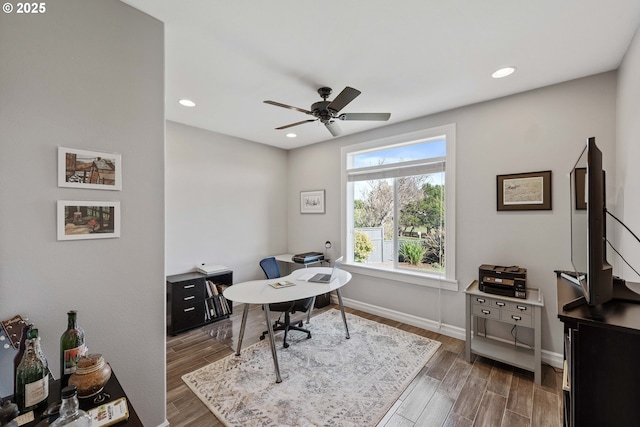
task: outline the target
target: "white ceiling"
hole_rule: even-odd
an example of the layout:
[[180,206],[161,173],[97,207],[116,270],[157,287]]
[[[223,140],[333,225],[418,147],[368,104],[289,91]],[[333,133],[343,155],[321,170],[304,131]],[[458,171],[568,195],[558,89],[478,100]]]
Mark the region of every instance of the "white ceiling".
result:
[[[341,112],[391,112],[389,122],[338,122],[344,135],[371,129],[462,106],[614,69],[618,67],[640,22],[640,0],[401,0],[325,0],[317,2],[298,0],[238,0],[226,1],[196,0],[122,0],[165,23],[166,67],[166,119],[257,142],[288,149],[334,139],[320,122],[302,124],[284,131],[273,128],[311,118],[303,113],[265,104],[263,100],[271,100],[305,109],[321,99],[316,91],[321,85],[333,88],[332,99],[347,85],[363,92]],[[494,70],[513,64],[518,70],[511,76],[497,81],[489,77]],[[195,108],[183,108],[176,101],[187,97],[198,103]],[[284,137],[289,130],[299,134],[295,139]]]

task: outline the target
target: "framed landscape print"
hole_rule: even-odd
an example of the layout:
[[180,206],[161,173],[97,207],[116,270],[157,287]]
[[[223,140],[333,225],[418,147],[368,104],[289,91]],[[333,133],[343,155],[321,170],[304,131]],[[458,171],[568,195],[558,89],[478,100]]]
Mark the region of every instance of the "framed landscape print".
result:
[[551,171],[543,171],[537,172],[503,175],[497,175],[497,210],[502,211],[525,210],[552,210],[551,197]]
[[58,187],[65,187],[110,190],[115,190],[117,191],[122,189],[122,176],[121,155],[117,153],[109,153],[77,149],[62,147],[58,147]]
[[120,237],[120,201],[57,201],[57,240],[70,240],[93,239],[116,238]]
[[300,212],[304,214],[311,213],[318,213],[325,214],[325,190],[318,190],[316,191],[302,191],[300,197]]

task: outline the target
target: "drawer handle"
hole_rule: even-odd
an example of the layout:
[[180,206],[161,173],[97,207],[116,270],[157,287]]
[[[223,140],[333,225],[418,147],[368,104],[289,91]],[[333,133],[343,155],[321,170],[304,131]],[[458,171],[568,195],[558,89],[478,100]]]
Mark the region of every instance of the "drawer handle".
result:
[[195,307],[188,307],[190,308],[186,308],[182,311],[187,312],[195,310]]
[[191,285],[186,285],[182,288],[184,289],[188,289],[193,288],[196,286],[193,284],[189,284]]
[[488,315],[492,312],[489,310],[483,309],[481,310],[483,314]]
[[511,316],[513,320],[519,321],[523,319],[519,316],[513,315]]
[[476,298],[477,302],[481,303],[485,303],[486,301],[485,299],[481,298],[477,298],[477,300]]
[[189,296],[182,299],[185,301],[189,301],[187,300],[195,299],[195,296]]
[[496,305],[500,307],[504,307],[506,305],[505,303],[500,301],[496,301]]
[[522,311],[526,311],[528,309],[526,308],[528,307],[519,305],[515,307],[518,307],[516,308]]

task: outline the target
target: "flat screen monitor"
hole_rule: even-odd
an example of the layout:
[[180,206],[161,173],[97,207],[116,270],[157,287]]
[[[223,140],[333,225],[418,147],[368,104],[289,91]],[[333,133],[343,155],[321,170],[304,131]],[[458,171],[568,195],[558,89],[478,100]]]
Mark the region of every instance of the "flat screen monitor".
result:
[[582,151],[570,174],[571,196],[571,259],[575,273],[572,281],[581,287],[584,301],[576,301],[576,305],[584,302],[592,306],[604,303],[613,298],[613,280],[612,267],[606,260],[606,210],[605,173],[602,166],[602,153],[596,145],[595,138],[591,137]]

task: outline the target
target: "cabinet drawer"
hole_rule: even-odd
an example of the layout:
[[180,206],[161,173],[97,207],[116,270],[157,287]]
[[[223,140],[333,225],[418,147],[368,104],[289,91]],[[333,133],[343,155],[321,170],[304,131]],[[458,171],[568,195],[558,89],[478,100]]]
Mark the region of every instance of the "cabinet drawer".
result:
[[478,305],[474,304],[472,310],[474,316],[475,316],[500,320],[500,310],[496,307]]
[[512,311],[532,315],[533,311],[533,307],[527,304],[512,302],[508,302],[507,304],[507,308]]
[[197,301],[201,301],[206,297],[205,282],[204,278],[199,278],[197,279],[178,282],[171,284],[172,287],[171,292],[173,304],[189,304]]
[[473,295],[475,296],[471,296],[471,301],[473,305],[482,306],[490,306],[493,302],[494,301],[490,298],[483,297],[477,296]]
[[526,312],[506,310],[500,310],[500,320],[504,322],[526,327],[533,327],[533,317],[530,313]]
[[197,302],[199,303],[178,307],[173,307],[172,314],[172,320],[171,329],[174,331],[178,331],[194,327],[206,322],[205,313],[205,307],[204,302]]

